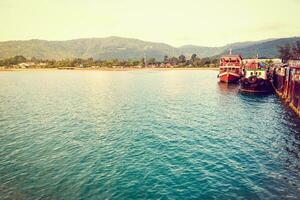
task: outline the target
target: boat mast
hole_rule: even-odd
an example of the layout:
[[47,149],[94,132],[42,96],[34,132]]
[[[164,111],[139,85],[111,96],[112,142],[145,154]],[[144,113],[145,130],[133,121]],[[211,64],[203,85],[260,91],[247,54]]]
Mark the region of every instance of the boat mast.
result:
[[256,65],[257,65],[256,69],[258,69],[259,65],[259,59],[258,54],[257,52],[256,59]]

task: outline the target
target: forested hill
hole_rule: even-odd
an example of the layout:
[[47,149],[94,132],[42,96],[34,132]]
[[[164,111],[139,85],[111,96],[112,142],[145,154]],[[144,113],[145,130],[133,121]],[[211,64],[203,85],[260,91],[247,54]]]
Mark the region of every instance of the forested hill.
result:
[[288,43],[292,43],[300,39],[300,37],[285,38],[277,39],[271,39],[259,41],[234,43],[221,47],[205,47],[193,45],[187,45],[177,48],[167,44],[162,43],[148,42],[136,39],[116,37],[109,37],[105,38],[91,38],[62,41],[31,40],[21,41],[10,41],[0,42],[0,58],[6,58],[18,55],[22,55],[28,58],[34,57],[44,59],[84,58],[104,59],[131,59],[129,58],[139,59],[145,55],[149,58],[151,57],[162,60],[165,55],[178,57],[181,54],[189,56],[196,52],[198,57],[204,57],[217,56],[228,53],[229,49],[231,48],[234,54],[240,53],[245,57],[253,57],[258,53],[260,57],[274,57],[278,56],[278,46]]
[[91,57],[95,59],[111,59],[116,58],[120,59],[137,58],[141,58],[145,54],[150,57],[161,58],[165,55],[175,55],[179,54],[179,50],[169,45],[161,43],[146,42],[141,40],[117,37],[110,37],[106,38],[95,38],[79,39],[63,41],[28,40],[26,41],[14,41],[0,42],[0,58],[5,58],[17,55],[22,55],[26,57],[35,57],[45,59],[81,58],[87,58]]
[[[262,57],[271,58],[278,57],[279,55],[278,48],[279,46],[283,46],[287,44],[289,44],[291,45],[296,43],[296,41],[300,41],[300,37],[290,37],[292,38],[287,38],[275,39],[267,41],[260,43],[253,44],[249,46],[237,48],[234,48],[234,53],[243,55],[243,57],[248,58],[252,58],[256,56],[258,53],[259,57]],[[220,54],[218,55],[223,55],[221,54],[226,52],[225,51]]]

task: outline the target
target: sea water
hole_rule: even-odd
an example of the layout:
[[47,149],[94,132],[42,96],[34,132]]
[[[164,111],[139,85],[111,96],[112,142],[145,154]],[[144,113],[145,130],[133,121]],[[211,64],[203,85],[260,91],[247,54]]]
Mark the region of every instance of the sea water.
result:
[[296,199],[300,197],[300,119],[275,95],[255,95],[239,94],[238,86],[217,83],[217,71],[193,70],[156,71],[152,70],[130,71],[58,71],[38,71],[0,72],[0,199],[267,199],[280,199],[285,198]]

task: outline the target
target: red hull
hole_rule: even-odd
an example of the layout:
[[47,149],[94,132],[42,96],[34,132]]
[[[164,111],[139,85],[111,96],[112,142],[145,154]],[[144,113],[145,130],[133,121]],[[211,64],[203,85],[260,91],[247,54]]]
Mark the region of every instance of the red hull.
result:
[[240,75],[231,73],[223,73],[219,75],[219,78],[221,82],[230,83],[235,83],[240,79]]

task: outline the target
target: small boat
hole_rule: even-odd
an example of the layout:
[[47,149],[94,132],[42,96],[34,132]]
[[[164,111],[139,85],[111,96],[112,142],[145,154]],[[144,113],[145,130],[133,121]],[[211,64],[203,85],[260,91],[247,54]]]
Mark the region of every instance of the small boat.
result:
[[231,83],[236,83],[241,78],[242,74],[242,57],[239,55],[231,55],[231,51],[230,50],[230,55],[224,56],[221,57],[220,62],[219,72],[218,77],[220,81],[220,82]]
[[273,86],[272,88],[271,80],[268,67],[262,63],[258,62],[257,60],[253,59],[246,63],[244,69],[244,77],[240,79],[239,83],[240,85],[240,90],[241,92],[260,93],[269,93],[273,91]]

